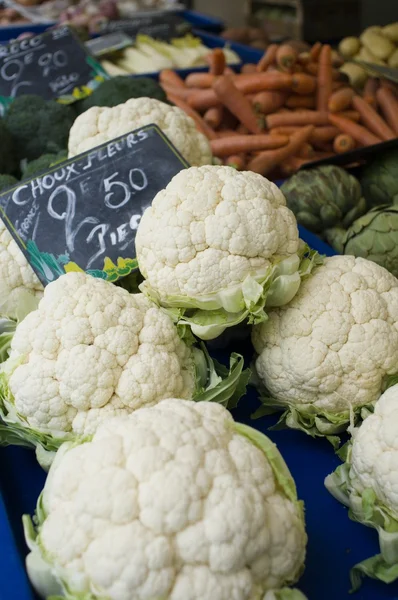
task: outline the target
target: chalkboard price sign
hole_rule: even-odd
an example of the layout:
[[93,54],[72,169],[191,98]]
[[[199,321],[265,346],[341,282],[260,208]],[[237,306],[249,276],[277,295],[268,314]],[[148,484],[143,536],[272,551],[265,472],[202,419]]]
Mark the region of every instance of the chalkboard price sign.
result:
[[82,155],[58,164],[44,174],[22,182],[0,195],[0,211],[6,225],[44,285],[71,271],[84,271],[113,282],[137,269],[135,254],[135,236],[141,216],[156,195],[179,171],[189,166],[161,130],[155,125],[149,125],[100,146]]
[[72,31],[65,26],[40,35],[14,42],[6,46],[0,46],[0,103],[4,108],[16,97],[23,94],[36,94],[47,100],[57,98],[64,103],[70,103],[88,95],[107,77],[100,64],[91,57]]

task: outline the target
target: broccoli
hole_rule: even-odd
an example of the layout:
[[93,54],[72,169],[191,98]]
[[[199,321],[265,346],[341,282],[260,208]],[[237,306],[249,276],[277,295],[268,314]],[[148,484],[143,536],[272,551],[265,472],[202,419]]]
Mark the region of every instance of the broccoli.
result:
[[47,153],[56,153],[67,147],[69,132],[75,118],[74,110],[70,106],[59,104],[55,100],[47,101],[38,96],[32,95],[24,95],[16,98],[10,106],[5,117],[5,124],[13,137],[16,147],[17,155],[20,161],[25,158],[29,161],[36,159]]
[[4,120],[0,119],[0,138],[1,142],[0,155],[0,173],[9,174],[14,174],[18,169],[18,162],[16,154],[15,145],[11,134],[7,128]]
[[147,77],[140,77],[134,78],[126,76],[116,76],[111,79],[104,81],[91,95],[80,102],[78,108],[80,114],[94,106],[101,106],[112,107],[124,103],[130,98],[145,97],[150,97],[165,102],[167,101],[165,92],[155,80]]
[[51,166],[55,165],[59,162],[66,160],[67,156],[67,150],[63,150],[55,154],[44,154],[38,158],[32,161],[28,162],[24,169],[22,174],[23,178],[28,178],[32,177],[37,174],[48,170]]
[[7,174],[0,174],[0,192],[18,183],[18,178],[17,180],[14,176]]

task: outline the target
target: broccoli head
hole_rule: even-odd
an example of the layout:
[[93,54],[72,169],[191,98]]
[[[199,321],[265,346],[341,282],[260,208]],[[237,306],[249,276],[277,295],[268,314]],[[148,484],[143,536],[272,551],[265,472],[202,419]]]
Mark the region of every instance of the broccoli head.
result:
[[18,183],[18,181],[14,176],[6,174],[0,174],[0,192]]
[[67,148],[69,132],[75,118],[74,110],[70,106],[59,104],[55,100],[47,101],[38,96],[32,95],[24,95],[16,98],[10,106],[5,117],[5,123],[13,138],[16,148],[18,159],[21,160],[25,158],[31,161],[47,153],[56,153]]
[[62,150],[56,154],[54,153],[44,154],[38,158],[32,161],[28,162],[23,170],[22,175],[25,179],[32,177],[35,175],[48,170],[52,166],[62,161],[67,159],[67,150]]
[[18,162],[16,154],[15,145],[11,134],[7,128],[4,120],[0,119],[0,138],[1,142],[0,149],[0,173],[9,174],[14,174],[18,169]]
[[165,93],[158,83],[154,79],[146,77],[140,77],[116,76],[102,83],[95,89],[91,95],[80,102],[78,108],[80,113],[84,112],[94,106],[101,106],[112,107],[124,103],[130,98],[145,97],[153,98],[163,102],[167,101]]

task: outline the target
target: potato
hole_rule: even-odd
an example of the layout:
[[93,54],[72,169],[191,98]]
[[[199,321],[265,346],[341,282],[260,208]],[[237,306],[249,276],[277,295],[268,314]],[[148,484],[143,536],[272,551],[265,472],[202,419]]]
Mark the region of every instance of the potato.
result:
[[398,69],[398,47],[390,56],[388,60],[388,64],[390,67]]
[[355,57],[366,62],[376,64],[382,66],[386,66],[386,63],[375,56],[369,49],[364,46],[363,46]]
[[338,47],[340,54],[346,58],[350,58],[359,52],[360,48],[360,42],[358,38],[354,37],[345,37],[340,43]]
[[385,60],[394,52],[395,48],[394,44],[387,38],[373,31],[366,30],[361,36],[360,39],[362,43],[373,55],[382,60]]
[[351,63],[346,63],[338,70],[345,74],[349,77],[350,83],[354,88],[363,87],[368,77],[367,72],[361,66]]
[[393,42],[398,43],[398,22],[388,25],[383,28],[382,29],[382,35],[389,39],[389,40]]

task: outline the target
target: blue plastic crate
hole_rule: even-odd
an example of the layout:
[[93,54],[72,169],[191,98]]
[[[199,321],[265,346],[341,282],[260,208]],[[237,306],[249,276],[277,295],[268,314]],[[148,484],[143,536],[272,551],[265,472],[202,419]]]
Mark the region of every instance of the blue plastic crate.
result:
[[181,16],[186,20],[193,25],[194,28],[199,29],[216,34],[221,32],[225,27],[224,22],[220,19],[192,10],[186,10],[181,12]]

